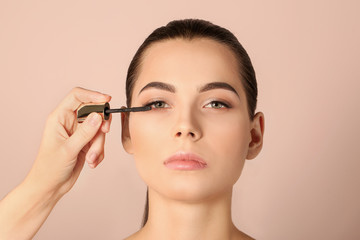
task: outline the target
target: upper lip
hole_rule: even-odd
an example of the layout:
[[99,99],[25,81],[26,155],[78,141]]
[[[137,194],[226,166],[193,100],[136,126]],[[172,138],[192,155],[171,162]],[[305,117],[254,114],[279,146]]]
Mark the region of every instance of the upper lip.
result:
[[165,160],[164,163],[165,164],[169,163],[169,162],[181,160],[186,161],[196,161],[204,165],[207,165],[206,161],[199,156],[193,153],[180,151],[178,152],[177,152]]

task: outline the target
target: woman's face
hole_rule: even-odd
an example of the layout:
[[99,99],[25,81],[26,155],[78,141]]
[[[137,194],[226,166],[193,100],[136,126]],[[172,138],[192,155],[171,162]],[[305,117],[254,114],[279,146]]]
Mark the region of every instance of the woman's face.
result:
[[[126,152],[133,154],[139,174],[151,189],[169,198],[188,201],[198,201],[210,198],[230,190],[241,174],[244,162],[247,156],[251,139],[251,124],[248,114],[245,93],[239,78],[236,60],[231,51],[225,46],[212,40],[206,39],[185,40],[177,39],[153,44],[145,53],[138,78],[133,89],[131,106],[144,106],[154,102],[151,111],[131,113],[123,126],[123,142]],[[164,164],[167,159],[175,154],[194,154],[204,160],[207,164],[181,165],[181,160],[168,165]]]

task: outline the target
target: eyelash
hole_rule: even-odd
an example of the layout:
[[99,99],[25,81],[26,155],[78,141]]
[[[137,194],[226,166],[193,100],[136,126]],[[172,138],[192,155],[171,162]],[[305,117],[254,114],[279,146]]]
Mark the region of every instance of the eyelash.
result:
[[[158,103],[163,103],[167,104],[163,101],[154,101],[149,103],[148,103],[144,106],[150,106],[154,105]],[[154,107],[156,109],[160,109],[155,107]]]
[[229,105],[223,102],[219,101],[212,101],[208,104],[207,105],[216,103],[221,105],[224,107],[217,108],[213,108],[215,109],[226,108],[230,108]]
[[[222,105],[224,107],[217,108],[213,108],[216,109],[225,108],[229,108],[231,107],[227,104],[223,102],[219,101],[212,101],[209,103],[205,105],[207,105],[215,103]],[[162,103],[167,104],[163,101],[155,101],[148,103],[144,106],[150,106],[160,103]],[[153,108],[157,109],[161,109],[162,107],[159,108],[155,107]]]

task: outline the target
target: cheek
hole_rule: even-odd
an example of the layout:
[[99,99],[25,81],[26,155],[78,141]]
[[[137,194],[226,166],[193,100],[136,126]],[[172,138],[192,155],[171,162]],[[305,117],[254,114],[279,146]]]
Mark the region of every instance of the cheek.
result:
[[154,172],[158,172],[162,166],[161,162],[165,159],[167,155],[163,150],[167,149],[166,141],[164,134],[164,125],[162,122],[160,125],[158,118],[153,116],[147,115],[139,115],[135,116],[130,120],[129,125],[130,134],[133,148],[134,155],[133,156],[139,173],[145,182],[151,180]]
[[250,134],[249,129],[249,122],[244,114],[238,114],[234,113],[232,114],[228,114],[224,116],[217,116],[212,118],[208,118],[205,122],[207,127],[203,130],[208,137],[207,140],[212,144],[215,149],[221,150],[222,154],[225,156],[229,154],[234,154],[239,157],[243,157],[244,152],[247,151],[247,147],[249,139]]
[[134,152],[155,152],[163,146],[164,142],[160,141],[164,132],[165,127],[164,125],[164,121],[160,122],[162,118],[150,114],[142,115],[138,114],[138,115],[132,118],[129,123],[130,137],[131,135],[132,143],[134,148]]
[[215,160],[213,162],[215,168],[219,174],[219,179],[233,184],[236,182],[240,175],[247,155],[250,134],[249,129],[249,123],[245,116],[239,115],[235,115],[226,119],[215,119],[211,122],[208,122],[206,144],[211,151],[211,153]]

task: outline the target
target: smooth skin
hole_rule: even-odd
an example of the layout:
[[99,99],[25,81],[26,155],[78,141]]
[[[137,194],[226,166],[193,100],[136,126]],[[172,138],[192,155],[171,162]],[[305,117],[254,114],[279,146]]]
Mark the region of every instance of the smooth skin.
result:
[[[226,46],[209,39],[196,39],[190,40],[176,39],[156,43],[146,50],[139,75],[134,87],[131,106],[153,105],[154,110],[135,114],[122,114],[122,140],[125,150],[134,156],[135,162],[140,175],[147,185],[149,192],[149,218],[147,224],[136,233],[130,236],[128,240],[143,240],[152,239],[163,240],[174,239],[178,240],[253,239],[236,228],[231,219],[231,202],[233,186],[241,174],[245,160],[255,158],[262,149],[264,129],[264,114],[258,111],[252,122],[249,118],[246,97],[237,69],[236,59],[233,54]],[[163,164],[166,159],[179,151],[196,154],[207,162],[206,169],[186,171],[169,169]],[[230,85],[235,91],[220,87],[218,83]]]
[[0,239],[5,240],[17,240],[32,239],[46,219],[60,198],[72,188],[78,178],[86,160],[90,167],[94,168],[104,159],[104,151],[105,135],[110,129],[111,119],[103,123],[100,114],[94,113],[90,114],[84,122],[80,124],[77,123],[75,111],[82,103],[94,102],[94,103],[111,101],[111,97],[107,95],[81,88],[74,88],[48,117],[39,151],[33,166],[23,182],[7,195],[0,203]]

